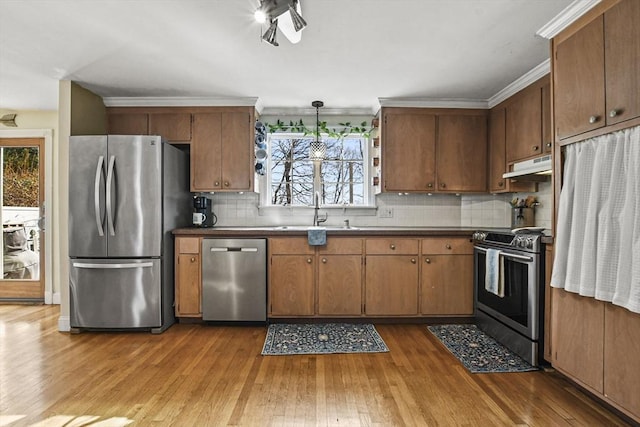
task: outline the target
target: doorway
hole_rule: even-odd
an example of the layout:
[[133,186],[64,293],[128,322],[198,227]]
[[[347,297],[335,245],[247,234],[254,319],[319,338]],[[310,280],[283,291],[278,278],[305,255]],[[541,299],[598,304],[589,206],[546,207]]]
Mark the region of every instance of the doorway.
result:
[[0,138],[0,199],[2,203],[0,215],[3,231],[3,244],[0,248],[3,262],[0,266],[0,300],[9,301],[44,301],[45,289],[45,237],[43,231],[44,220],[45,180],[45,138]]

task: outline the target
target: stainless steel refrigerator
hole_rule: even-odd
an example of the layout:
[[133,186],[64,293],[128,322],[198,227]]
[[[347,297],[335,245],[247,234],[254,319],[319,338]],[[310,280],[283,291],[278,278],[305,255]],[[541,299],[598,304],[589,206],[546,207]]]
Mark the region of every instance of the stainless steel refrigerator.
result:
[[189,163],[188,154],[162,141],[160,136],[135,136],[109,135],[105,136],[74,136],[70,138],[69,167],[69,210],[70,318],[72,332],[84,329],[148,329],[155,333],[161,333],[175,321],[173,306],[174,298],[173,248],[172,229],[189,225],[191,213],[191,196],[189,192]]

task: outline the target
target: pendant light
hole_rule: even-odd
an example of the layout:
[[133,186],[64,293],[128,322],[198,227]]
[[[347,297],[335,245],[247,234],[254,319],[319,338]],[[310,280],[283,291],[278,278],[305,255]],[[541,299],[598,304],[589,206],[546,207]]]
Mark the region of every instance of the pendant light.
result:
[[326,151],[326,146],[320,138],[319,108],[325,104],[321,101],[313,101],[312,106],[316,108],[316,139],[310,143],[310,148],[309,159],[315,162],[319,162],[325,159]]

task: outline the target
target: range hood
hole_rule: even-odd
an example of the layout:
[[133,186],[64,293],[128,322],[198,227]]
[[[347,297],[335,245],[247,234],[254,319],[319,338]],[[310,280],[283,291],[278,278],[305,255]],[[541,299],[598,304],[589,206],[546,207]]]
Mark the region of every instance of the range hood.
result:
[[546,176],[551,175],[552,171],[552,163],[551,154],[543,156],[537,158],[515,163],[513,164],[512,171],[503,174],[503,178],[526,181],[524,180],[537,181],[546,180]]

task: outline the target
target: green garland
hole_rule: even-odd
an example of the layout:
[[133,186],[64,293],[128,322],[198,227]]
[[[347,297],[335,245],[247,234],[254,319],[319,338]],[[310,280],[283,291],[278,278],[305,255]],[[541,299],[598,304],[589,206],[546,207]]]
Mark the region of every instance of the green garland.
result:
[[359,126],[350,124],[352,122],[338,123],[338,126],[342,127],[341,129],[335,128],[329,128],[326,121],[319,122],[318,130],[306,126],[301,119],[297,122],[290,121],[289,124],[285,124],[282,120],[278,119],[275,124],[265,123],[269,133],[284,132],[301,133],[305,136],[312,135],[317,136],[318,131],[322,134],[326,134],[331,138],[341,139],[351,134],[360,134],[367,138],[369,138],[373,128],[368,126],[366,121],[363,121]]

